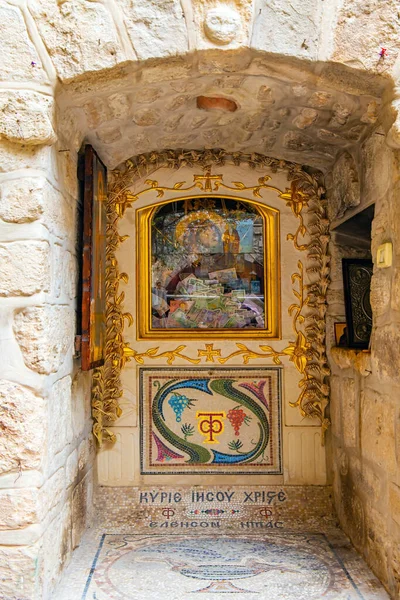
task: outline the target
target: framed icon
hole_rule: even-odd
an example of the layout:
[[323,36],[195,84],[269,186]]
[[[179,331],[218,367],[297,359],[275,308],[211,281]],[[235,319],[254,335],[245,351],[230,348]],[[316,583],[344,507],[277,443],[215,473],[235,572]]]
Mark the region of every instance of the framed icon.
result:
[[86,371],[104,365],[106,334],[106,284],[105,280],[106,268],[107,184],[107,170],[91,145],[86,145],[84,155],[83,217],[82,270],[82,305],[81,350],[82,370]]
[[355,259],[342,259],[344,287],[344,293],[347,328],[347,343],[348,347],[364,349],[368,349],[372,328],[372,311],[370,301],[370,294],[371,280],[373,269],[372,261],[367,259]]

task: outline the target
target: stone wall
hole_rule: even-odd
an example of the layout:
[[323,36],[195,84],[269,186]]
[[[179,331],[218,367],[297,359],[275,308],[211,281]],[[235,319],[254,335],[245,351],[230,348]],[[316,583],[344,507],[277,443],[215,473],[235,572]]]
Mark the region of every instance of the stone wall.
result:
[[[360,208],[374,200],[375,204],[375,216],[372,227],[372,258],[375,263],[378,245],[389,241],[393,243],[393,266],[379,270],[375,264],[371,287],[371,302],[373,313],[373,327],[371,352],[333,348],[330,353],[331,373],[331,444],[335,503],[341,526],[395,598],[400,592],[400,402],[399,354],[400,348],[399,278],[400,258],[400,217],[398,200],[400,172],[399,153],[388,148],[378,130],[360,149],[354,160],[354,167],[360,177]],[[328,347],[333,347],[333,323],[345,321],[341,267],[341,257],[368,256],[366,251],[332,244],[332,283],[329,294]],[[351,195],[350,178],[343,192],[348,199]]]
[[53,100],[55,73],[31,17],[21,2],[21,8],[2,2],[0,8],[2,54],[0,104],[0,396],[0,596],[5,600],[36,600],[47,598],[76,545],[85,526],[92,491],[94,448],[91,432],[90,407],[90,375],[81,373],[79,361],[73,359],[77,286],[76,226],[77,212],[76,153],[63,151],[72,145],[67,133],[55,133],[59,128]]

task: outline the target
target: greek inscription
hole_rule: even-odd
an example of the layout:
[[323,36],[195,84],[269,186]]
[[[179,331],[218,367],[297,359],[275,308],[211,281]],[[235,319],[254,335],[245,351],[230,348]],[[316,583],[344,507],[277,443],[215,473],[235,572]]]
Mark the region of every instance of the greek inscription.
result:
[[180,522],[174,521],[172,522],[168,521],[162,522],[152,521],[148,524],[150,528],[198,528],[196,527],[205,528],[220,528],[220,521],[213,521],[209,522],[205,521],[197,522],[199,521],[184,522]]

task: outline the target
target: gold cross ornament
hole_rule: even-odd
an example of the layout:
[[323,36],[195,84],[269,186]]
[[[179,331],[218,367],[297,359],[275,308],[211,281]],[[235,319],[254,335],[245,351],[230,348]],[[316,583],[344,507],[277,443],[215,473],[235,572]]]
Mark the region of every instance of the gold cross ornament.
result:
[[[194,175],[193,179],[197,187],[204,191],[209,192],[213,192],[212,185],[213,180],[216,183],[222,180],[223,176],[222,174],[216,175],[211,175],[211,168],[207,166],[205,175]],[[219,187],[214,187],[215,191]],[[203,186],[203,180],[204,182],[204,189]]]
[[221,355],[221,350],[219,349],[214,350],[213,345],[213,343],[209,344],[205,344],[205,350],[202,350],[198,349],[198,357],[206,357],[206,362],[213,362],[214,364],[214,357],[220,357]]

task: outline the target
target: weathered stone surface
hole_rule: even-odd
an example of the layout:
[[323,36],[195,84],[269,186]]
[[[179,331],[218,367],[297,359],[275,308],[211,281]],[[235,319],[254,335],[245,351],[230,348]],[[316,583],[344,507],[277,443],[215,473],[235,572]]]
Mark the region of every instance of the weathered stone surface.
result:
[[82,434],[90,419],[91,411],[91,382],[92,380],[90,372],[84,372],[79,370],[74,377],[72,385],[72,417],[73,429],[75,437],[78,437]]
[[65,446],[71,442],[73,437],[72,425],[71,402],[71,391],[72,381],[70,375],[59,380],[53,384],[49,400],[49,447],[50,455],[52,456],[63,450]]
[[400,271],[399,269],[395,269],[393,273],[392,283],[391,306],[394,310],[399,311],[400,311]]
[[90,509],[92,502],[93,487],[92,478],[92,472],[88,472],[76,487],[73,493],[72,504],[72,549],[76,548],[79,543],[89,517]]
[[364,393],[361,410],[361,440],[363,456],[376,464],[390,473],[396,472],[397,466],[395,447],[395,409],[391,398],[376,391],[366,388]]
[[188,50],[187,30],[180,0],[122,0],[121,5],[125,13],[127,29],[134,48],[139,59],[144,59],[182,54]]
[[71,504],[69,501],[64,507],[60,514],[54,519],[46,531],[43,540],[44,574],[44,580],[45,584],[44,591],[44,595],[48,595],[53,589],[63,569],[68,562],[72,551],[71,542]]
[[294,119],[293,124],[300,129],[305,129],[309,127],[317,120],[318,116],[318,111],[312,108],[305,108],[301,110],[299,115]]
[[63,274],[62,285],[64,294],[70,299],[75,299],[77,292],[77,280],[78,272],[77,257],[70,252],[66,251],[63,258]]
[[0,428],[2,432],[0,439],[0,473],[6,473],[11,470],[16,472],[20,469],[28,470],[39,469],[42,463],[43,455],[46,449],[45,445],[46,433],[46,405],[44,400],[25,387],[7,380],[0,380]]
[[133,121],[138,125],[144,127],[155,125],[159,122],[160,116],[158,112],[152,109],[142,109],[138,111],[133,115]]
[[341,411],[341,392],[340,394],[341,386],[341,378],[337,376],[332,376],[330,380],[331,390],[330,405],[329,403],[330,417],[332,431],[334,435],[340,438],[342,434]]
[[125,59],[124,55],[117,36],[111,14],[103,4],[96,2],[82,2],[78,0],[69,0],[60,4],[55,0],[31,0],[30,8],[57,72],[62,81],[66,81],[83,73],[96,71],[112,67]]
[[0,218],[4,221],[12,223],[22,223],[35,221],[41,217],[43,213],[43,191],[44,179],[38,178],[27,177],[3,182],[0,186]]
[[53,102],[52,98],[36,92],[28,91],[0,91],[0,136],[14,143],[29,145],[51,145],[56,141],[56,137],[52,124],[52,118]]
[[1,508],[0,515],[0,530],[12,530],[24,527],[38,522],[39,518],[38,509],[38,493],[36,489],[9,489],[7,490],[0,490],[0,504]]
[[34,81],[42,83],[48,81],[47,75],[43,69],[40,59],[35,48],[28,35],[23,17],[19,8],[8,5],[4,5],[0,7],[0,30],[1,50],[2,58],[0,66],[0,79],[4,81]]
[[[44,224],[50,232],[59,238],[68,240],[75,241],[76,222],[76,209],[71,200],[56,190],[51,184],[47,183],[43,187],[44,201],[44,215],[43,220]],[[75,180],[77,179],[75,171]]]
[[393,483],[389,487],[389,499],[391,515],[394,521],[400,526],[400,486]]
[[400,384],[400,371],[398,367],[398,358],[400,354],[400,332],[398,327],[394,324],[391,326],[380,327],[373,331],[372,354],[372,365],[376,368],[378,376],[385,381],[390,381],[395,384]]
[[47,169],[50,164],[50,148],[47,146],[21,145],[17,143],[13,143],[5,139],[2,139],[0,145],[0,172],[7,172],[25,168],[36,169]]
[[[334,44],[333,59],[358,68],[382,71],[389,69],[396,59],[396,53],[395,49],[398,45],[398,40],[400,32],[400,23],[398,18],[392,18],[397,15],[398,5],[396,0],[392,0],[382,3],[378,0],[371,0],[367,2],[360,0],[345,0],[341,6],[336,26],[334,32]],[[383,45],[388,50],[386,58],[381,59],[379,53]],[[377,11],[379,11],[379,17],[376,19]]]
[[68,351],[72,352],[72,345],[75,328],[75,315],[73,310],[68,306],[45,305],[26,308],[15,315],[14,328],[15,337],[20,346],[23,358],[27,367],[41,374],[49,374],[57,371],[63,363]]
[[321,12],[321,4],[319,0],[294,1],[286,0],[273,0],[267,3],[263,0],[255,0],[254,14],[258,16],[253,25],[252,47],[279,54],[296,56],[304,58],[315,58],[317,53],[319,34],[319,27]]
[[360,202],[360,186],[358,172],[354,159],[348,152],[344,152],[336,162],[332,172],[332,183],[331,196],[329,201],[328,208],[331,219],[337,219],[342,217],[348,209],[357,206]]
[[342,422],[343,430],[343,439],[345,447],[355,447],[357,443],[357,434],[359,426],[357,405],[356,400],[356,387],[354,379],[350,378],[343,378],[341,381],[341,392],[342,410],[343,418]]
[[41,543],[38,543],[32,546],[26,547],[0,546],[0,576],[2,597],[6,600],[40,600],[41,595],[40,588],[43,582]]
[[0,245],[0,262],[1,266],[0,275],[0,296],[29,296],[42,291],[48,291],[49,287],[49,245],[47,242],[25,241],[27,242],[14,242]]
[[78,475],[78,452],[76,448],[68,457],[66,463],[66,488],[74,484]]
[[48,523],[59,513],[65,501],[65,473],[64,468],[61,467],[54,473],[51,476],[46,482],[41,490],[41,501],[40,506],[42,514],[42,519],[46,519]]
[[376,269],[371,281],[370,303],[374,317],[378,317],[386,312],[390,306],[391,296],[391,274],[390,269]]

